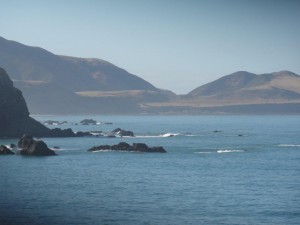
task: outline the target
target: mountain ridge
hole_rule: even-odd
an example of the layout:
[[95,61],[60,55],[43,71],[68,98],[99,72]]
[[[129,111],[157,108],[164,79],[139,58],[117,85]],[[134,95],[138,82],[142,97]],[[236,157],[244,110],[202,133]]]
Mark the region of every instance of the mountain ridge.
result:
[[185,95],[177,95],[170,91],[159,89],[141,78],[105,60],[92,58],[81,58],[69,56],[56,55],[42,48],[27,46],[14,41],[10,41],[0,37],[0,66],[7,70],[16,87],[22,91],[31,112],[35,114],[161,114],[172,113],[181,114],[213,112],[214,106],[217,113],[224,107],[224,113],[237,108],[231,106],[247,106],[244,111],[252,111],[251,106],[267,111],[265,107],[261,107],[262,104],[273,104],[271,108],[278,108],[278,112],[282,113],[281,104],[292,104],[293,113],[298,109],[296,104],[300,103],[300,76],[290,71],[285,70],[277,72],[261,74],[256,74],[245,71],[239,71],[223,76],[216,80],[198,87]]
[[280,96],[285,99],[291,99],[300,98],[300,76],[292,72],[288,71],[284,71],[269,73],[265,73],[259,75],[243,71],[239,71],[222,77],[214,81],[196,88],[186,95],[187,98],[194,98],[209,97],[213,99],[218,99],[231,98],[233,97],[241,99],[252,98],[257,97],[261,97],[265,99],[273,99],[276,95]]
[[148,82],[143,79],[124,70],[104,60],[87,58],[89,59],[66,56],[56,55],[42,48],[29,46],[13,41],[0,38],[0,58],[1,66],[7,70],[12,80],[37,80],[51,82],[58,84],[62,83],[67,84],[65,88],[71,91],[92,91],[135,90],[159,90]]

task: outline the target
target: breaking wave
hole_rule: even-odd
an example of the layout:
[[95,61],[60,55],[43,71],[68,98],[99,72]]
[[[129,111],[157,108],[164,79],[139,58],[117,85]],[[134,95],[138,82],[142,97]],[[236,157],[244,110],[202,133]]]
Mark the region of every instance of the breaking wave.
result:
[[300,147],[300,144],[279,144],[278,147]]
[[218,150],[217,153],[227,153],[240,152],[246,152],[243,150]]

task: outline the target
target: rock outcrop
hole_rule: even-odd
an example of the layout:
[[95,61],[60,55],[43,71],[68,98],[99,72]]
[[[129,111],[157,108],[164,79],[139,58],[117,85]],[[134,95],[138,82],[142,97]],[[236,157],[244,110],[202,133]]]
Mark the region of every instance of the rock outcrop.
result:
[[127,136],[134,137],[134,133],[131,131],[127,131],[120,128],[118,128],[112,131],[112,133],[113,133],[120,136]]
[[0,155],[11,155],[15,154],[15,153],[5,146],[3,145],[1,145],[0,148]]
[[4,69],[0,68],[0,138],[17,138],[21,137],[24,133],[37,137],[73,137],[89,135],[88,133],[82,132],[77,135],[70,129],[63,130],[59,128],[56,128],[52,130],[35,120],[29,116],[29,112],[24,98],[21,91],[14,87],[12,82]]
[[96,125],[97,123],[98,122],[92,119],[85,119],[79,122],[83,125]]
[[134,143],[131,145],[125,142],[120,142],[119,144],[115,145],[102,145],[90,148],[90,149],[87,150],[92,152],[94,151],[109,150],[122,151],[141,152],[151,152],[162,153],[166,153],[166,150],[162,147],[161,146],[155,147],[150,147],[148,146],[144,143]]
[[41,136],[45,136],[49,133],[49,129],[43,125],[33,119],[29,116],[29,112],[21,91],[17,89],[13,86],[13,83],[4,69],[0,68],[0,137],[19,137],[25,133],[30,133],[33,135]]
[[22,136],[18,143],[18,148],[20,148],[22,149],[18,152],[22,155],[42,156],[49,156],[56,155],[54,151],[48,148],[48,146],[42,141],[38,140],[34,140],[32,136],[30,135],[26,135],[26,134]]

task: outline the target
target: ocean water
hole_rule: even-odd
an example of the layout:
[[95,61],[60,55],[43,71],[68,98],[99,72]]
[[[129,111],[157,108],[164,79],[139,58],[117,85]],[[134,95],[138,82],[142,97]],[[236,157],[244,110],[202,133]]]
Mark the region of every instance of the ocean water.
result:
[[[105,224],[109,225],[138,224],[217,224],[250,224],[300,224],[300,116],[294,116],[33,116],[40,121],[53,120],[68,121],[67,124],[49,127],[71,128],[76,131],[111,131],[119,127],[126,130],[132,130],[137,137],[131,138],[86,137],[80,138],[43,138],[49,147],[59,146],[56,157],[31,157],[12,155],[0,157],[0,224]],[[168,153],[135,153],[110,151],[86,152],[91,147],[103,144],[116,144],[122,140],[129,143],[142,142],[150,146],[163,146]],[[99,122],[112,122],[112,124],[85,125],[75,125],[84,118],[92,118]],[[18,140],[0,140],[0,144],[17,143]]]

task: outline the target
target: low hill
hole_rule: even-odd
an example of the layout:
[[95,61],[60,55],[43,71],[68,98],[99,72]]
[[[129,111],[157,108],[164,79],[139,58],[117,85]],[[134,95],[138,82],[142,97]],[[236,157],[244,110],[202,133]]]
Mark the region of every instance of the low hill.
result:
[[199,87],[190,92],[189,94],[180,96],[167,102],[153,103],[146,104],[144,107],[153,112],[181,114],[300,114],[300,76],[290,71],[283,71],[258,75],[244,71],[239,71]]
[[186,96],[187,99],[194,99],[199,101],[203,100],[217,103],[243,103],[247,104],[252,103],[272,103],[296,101],[300,101],[300,76],[289,71],[284,71],[266,74],[257,75],[255,74],[241,71],[223,77],[217,80],[195,89]]

